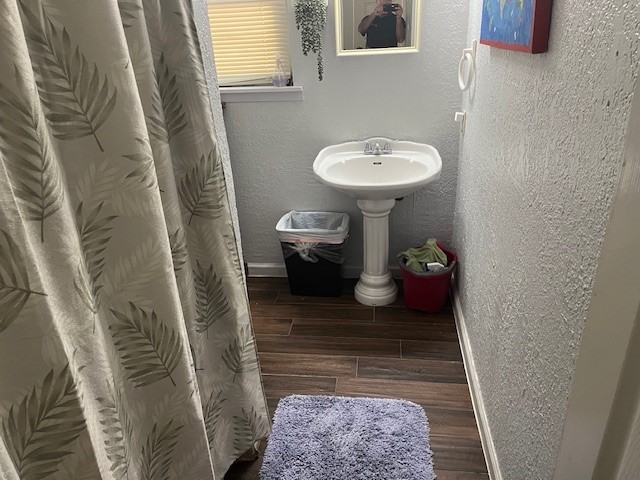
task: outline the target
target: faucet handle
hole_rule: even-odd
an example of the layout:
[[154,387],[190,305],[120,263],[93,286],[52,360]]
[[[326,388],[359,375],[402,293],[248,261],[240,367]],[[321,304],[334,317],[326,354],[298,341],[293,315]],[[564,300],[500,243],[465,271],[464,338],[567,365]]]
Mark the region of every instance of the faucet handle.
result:
[[385,142],[384,147],[383,145],[383,150],[382,150],[384,154],[388,154],[392,153],[392,150],[389,142]]
[[370,143],[367,141],[364,148],[364,154],[371,154],[373,151],[373,149]]

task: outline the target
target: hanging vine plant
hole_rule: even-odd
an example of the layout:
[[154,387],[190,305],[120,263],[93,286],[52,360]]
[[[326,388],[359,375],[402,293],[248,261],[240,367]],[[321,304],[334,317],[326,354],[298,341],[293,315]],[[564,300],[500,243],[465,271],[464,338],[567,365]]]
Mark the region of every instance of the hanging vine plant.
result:
[[327,4],[325,0],[296,0],[295,5],[295,17],[297,29],[301,31],[302,49],[303,53],[306,57],[309,51],[316,53],[318,65],[318,75],[320,82],[323,78],[322,47],[322,34],[326,24],[327,8]]

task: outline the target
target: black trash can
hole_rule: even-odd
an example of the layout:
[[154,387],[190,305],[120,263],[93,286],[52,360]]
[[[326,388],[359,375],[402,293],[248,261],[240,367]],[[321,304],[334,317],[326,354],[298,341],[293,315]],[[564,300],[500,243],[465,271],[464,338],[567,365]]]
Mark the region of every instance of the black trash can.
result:
[[345,257],[345,247],[349,229],[349,217],[346,213],[323,212],[303,212],[291,211],[283,216],[275,227],[277,231],[284,257],[290,289],[292,295],[335,297],[340,296],[342,291],[342,279],[341,270]]

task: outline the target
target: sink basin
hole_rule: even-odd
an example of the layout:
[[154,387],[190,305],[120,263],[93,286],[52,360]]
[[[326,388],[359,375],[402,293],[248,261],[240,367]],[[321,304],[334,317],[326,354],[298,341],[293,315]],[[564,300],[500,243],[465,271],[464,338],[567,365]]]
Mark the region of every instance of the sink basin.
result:
[[[389,246],[388,217],[397,199],[412,193],[439,178],[442,166],[441,156],[433,146],[407,141],[394,141],[381,137],[374,137],[362,142],[353,141],[326,147],[319,152],[313,165],[313,171],[320,181],[355,198],[363,216],[363,245],[364,249],[363,270],[354,291],[355,298],[365,305],[380,306],[392,303],[397,298],[397,287],[388,268]],[[373,151],[380,152],[380,155],[364,155],[367,142]],[[391,152],[381,153],[388,142]]]
[[439,153],[435,148],[429,145],[406,141],[393,141],[380,137],[367,140],[373,148],[377,143],[382,148],[388,141],[392,150],[392,154],[368,155],[363,154],[365,142],[348,142],[327,147],[320,151],[313,165],[314,172],[320,181],[345,193],[356,199],[365,200],[374,200],[395,199],[412,193],[433,181],[439,179],[442,163]]

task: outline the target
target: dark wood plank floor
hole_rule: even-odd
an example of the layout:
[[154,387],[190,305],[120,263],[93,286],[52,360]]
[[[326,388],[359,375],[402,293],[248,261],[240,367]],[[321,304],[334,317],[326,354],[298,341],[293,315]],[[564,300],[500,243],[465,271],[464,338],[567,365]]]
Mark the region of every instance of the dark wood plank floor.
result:
[[[402,398],[421,404],[429,419],[435,470],[439,480],[487,480],[488,476],[464,370],[451,305],[439,314],[427,314],[406,309],[400,299],[390,306],[373,308],[359,304],[353,297],[354,282],[348,280],[343,296],[336,298],[301,297],[290,295],[286,279],[270,278],[251,278],[247,281],[261,368],[269,407],[272,415],[280,398],[293,394],[310,394]],[[226,480],[257,480],[262,454],[256,461],[236,463],[225,477]]]

